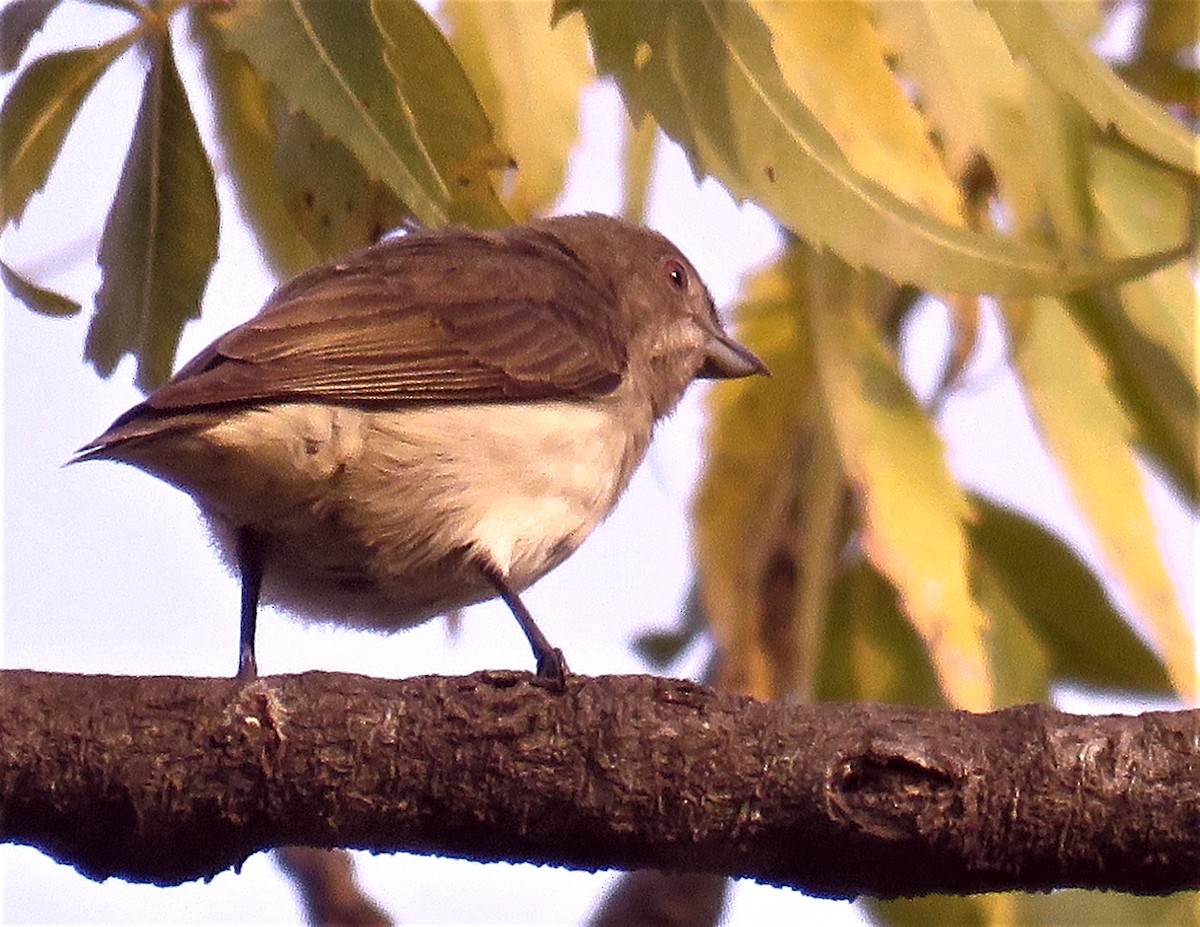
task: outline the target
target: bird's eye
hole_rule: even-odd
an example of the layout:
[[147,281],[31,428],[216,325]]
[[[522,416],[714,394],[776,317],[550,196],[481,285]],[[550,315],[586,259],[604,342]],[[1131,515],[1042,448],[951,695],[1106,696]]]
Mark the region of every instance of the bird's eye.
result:
[[671,258],[664,261],[663,268],[670,285],[675,289],[679,291],[683,291],[687,289],[688,283],[688,274],[686,268],[679,260]]

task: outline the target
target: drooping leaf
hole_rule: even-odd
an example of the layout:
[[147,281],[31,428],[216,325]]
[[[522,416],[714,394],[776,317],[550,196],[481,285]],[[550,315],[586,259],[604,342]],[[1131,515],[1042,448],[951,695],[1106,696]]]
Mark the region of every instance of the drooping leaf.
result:
[[0,73],[7,73],[16,68],[32,37],[41,29],[46,19],[61,0],[12,0],[0,13]]
[[895,44],[904,75],[916,81],[917,91],[947,147],[950,164],[961,175],[974,154],[983,154],[996,177],[1006,210],[1016,229],[1025,232],[1036,227],[1041,209],[1028,129],[1023,116],[1022,78],[998,30],[987,14],[970,3],[923,0],[905,3],[878,3],[875,7],[882,32]]
[[703,605],[721,654],[723,684],[765,699],[777,695],[782,675],[778,658],[764,632],[762,596],[773,548],[786,533],[789,510],[797,495],[798,472],[812,422],[803,397],[811,393],[812,371],[806,328],[798,303],[805,288],[806,250],[789,249],[775,263],[752,278],[736,314],[737,334],[771,369],[772,377],[731,381],[709,394],[711,415],[706,470],[694,503],[697,560]]
[[1051,659],[1046,645],[1031,626],[1030,622],[990,563],[976,556],[972,549],[971,586],[975,599],[988,618],[988,633],[985,640],[990,662],[993,685],[992,700],[996,707],[1048,701],[1051,693]]
[[101,240],[98,262],[104,279],[96,295],[96,312],[87,336],[85,354],[102,375],[110,374],[123,354],[134,353],[138,358],[137,385],[147,391],[169,377],[183,323],[199,314],[200,302],[217,252],[218,210],[214,180],[172,53],[169,36],[164,32],[148,50],[151,60],[131,143]]
[[244,54],[258,73],[276,87],[288,105],[306,112],[326,133],[344,143],[372,177],[386,183],[421,222],[435,227],[449,220],[451,192],[419,134],[413,112],[398,93],[395,81],[384,60],[384,43],[365,5],[357,3],[332,3],[321,0],[282,0],[268,3],[243,3],[210,7],[206,14],[230,47]]
[[[497,197],[489,172],[512,166],[512,156],[496,144],[491,124],[465,72],[440,30],[415,0],[370,0],[371,15],[384,43],[384,57],[405,107],[412,113],[417,132],[434,167],[449,192],[448,215],[454,221],[475,226],[500,226],[512,221]],[[504,9],[498,6],[493,15]]]
[[862,529],[862,545],[872,563],[896,588],[904,611],[929,650],[944,693],[952,704],[979,710],[990,706],[993,690],[986,647],[987,617],[972,598],[965,524],[971,516],[968,502],[947,468],[942,442],[899,372],[894,359],[869,321],[869,307],[884,294],[878,281],[827,258],[824,273],[815,276],[809,315],[822,405],[834,433],[843,464],[855,493]]
[[19,220],[31,195],[42,187],[82,102],[109,65],[127,49],[134,36],[127,34],[96,48],[85,48],[51,54],[34,61],[22,72],[9,92],[0,111],[0,196],[0,229],[10,221]]
[[287,278],[318,263],[321,256],[300,233],[286,208],[274,166],[278,143],[278,133],[274,124],[272,108],[270,87],[241,53],[228,49],[211,21],[194,7],[190,9],[191,40],[197,48],[206,88],[212,97],[216,136],[243,216],[250,227],[267,263],[278,278]]
[[1069,33],[1058,19],[1053,4],[1040,0],[982,0],[1011,49],[1023,57],[1053,86],[1073,96],[1103,129],[1114,128],[1129,142],[1182,171],[1200,174],[1200,140],[1163,109],[1131,89],[1092,51],[1087,42]]
[[79,312],[81,308],[79,303],[51,290],[39,286],[15,271],[6,263],[0,260],[0,280],[13,297],[19,300],[32,310],[42,314],[53,316],[70,316]]
[[1170,681],[1160,658],[1134,633],[1109,600],[1101,584],[1066,543],[1025,517],[976,495],[971,501],[977,517],[970,529],[971,546],[993,577],[1042,640],[1050,660],[1050,673],[1054,678],[1090,687],[1163,694],[1170,693]]
[[1025,111],[1031,134],[1039,141],[1030,152],[1041,197],[1057,238],[1067,248],[1078,253],[1093,246],[1090,198],[1088,188],[1088,148],[1096,133],[1086,115],[1075,102],[1049,86],[1026,66],[1023,72],[1026,104]]
[[861,560],[840,577],[832,590],[815,694],[820,701],[867,701],[943,708],[946,703],[926,647],[900,609],[894,588],[867,561]]
[[[1155,167],[1112,146],[1098,145],[1090,152],[1091,186],[1100,241],[1110,254],[1128,254],[1145,246],[1161,247],[1187,238],[1191,210],[1200,208],[1200,188],[1182,183],[1178,176]],[[1139,279],[1130,281],[1120,287],[1121,298],[1132,323],[1149,342],[1163,349],[1195,382],[1197,285],[1189,275],[1187,263],[1182,260]]]
[[278,142],[272,154],[279,194],[294,226],[321,259],[327,260],[373,243],[405,221],[409,214],[388,186],[367,176],[361,165],[339,141],[324,135],[303,111],[289,111],[278,105],[272,107]]
[[567,20],[552,28],[550,0],[452,0],[441,5],[451,28],[451,41],[500,138],[517,165],[503,198],[510,212],[519,222],[548,210],[560,194],[565,180],[568,156],[578,137],[578,111],[581,92],[593,77],[582,23]]
[[1186,699],[1196,693],[1195,643],[1158,549],[1155,528],[1145,499],[1143,481],[1132,445],[1133,430],[1125,413],[1111,393],[1106,366],[1074,322],[1065,305],[1054,298],[1035,298],[1024,337],[1017,342],[1014,360],[1034,416],[1049,450],[1059,465],[1075,499],[1096,534],[1108,562],[1124,584],[1161,653],[1176,691]]
[[897,280],[914,282],[926,287],[1002,293],[1064,292],[1126,277],[1164,263],[1162,254],[1131,262],[1088,262],[1016,240],[958,229],[919,211],[853,169],[827,132],[787,87],[772,51],[769,31],[748,7],[721,0],[701,0],[685,4],[557,0],[556,16],[579,9],[587,21],[598,68],[617,77],[628,108],[652,112],[666,133],[683,146],[697,175],[713,174],[739,199],[754,199],[792,229],[815,244],[827,246],[854,265],[872,265]]
[[952,225],[962,225],[961,197],[929,137],[929,127],[902,88],[887,61],[888,50],[873,24],[865,3],[842,0],[813,0],[801,4],[784,0],[751,0],[752,7],[770,30],[772,44],[783,76],[790,88],[829,132],[856,171],[878,183],[903,200]]

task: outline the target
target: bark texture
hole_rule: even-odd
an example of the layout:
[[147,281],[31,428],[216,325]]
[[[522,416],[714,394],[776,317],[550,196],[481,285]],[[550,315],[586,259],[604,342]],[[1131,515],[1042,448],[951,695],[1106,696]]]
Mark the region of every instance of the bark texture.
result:
[[298,845],[444,854],[482,860],[519,860],[586,868],[656,869],[744,876],[831,897],[908,895],[1077,886],[1156,894],[1200,886],[1200,711],[1160,712],[1133,716],[1072,716],[1035,704],[982,715],[865,704],[793,706],[766,704],[681,681],[647,677],[570,677],[564,692],[549,691],[521,672],[390,680],[324,673],[268,677],[246,684],[224,679],[86,676],[7,671],[0,673],[0,831],[5,841],[32,845],[88,875],[168,884],[212,875],[267,847]]

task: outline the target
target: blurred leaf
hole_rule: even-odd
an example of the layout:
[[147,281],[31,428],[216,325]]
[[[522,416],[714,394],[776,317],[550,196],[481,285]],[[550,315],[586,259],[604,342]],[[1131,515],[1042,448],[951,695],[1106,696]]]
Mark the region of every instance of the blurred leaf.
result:
[[975,495],[971,502],[978,517],[970,529],[971,547],[986,566],[989,573],[1043,641],[1050,659],[1050,673],[1054,678],[1090,687],[1163,694],[1171,692],[1170,681],[1160,659],[1131,629],[1109,600],[1099,581],[1064,541],[1022,515]]
[[1028,401],[1048,448],[1061,469],[1080,508],[1095,532],[1110,565],[1128,590],[1161,651],[1177,693],[1189,700],[1196,692],[1195,642],[1177,603],[1175,592],[1157,547],[1157,534],[1145,500],[1143,480],[1131,445],[1132,431],[1127,417],[1110,392],[1106,366],[1076,326],[1063,303],[1048,297],[1035,298],[1025,337],[1017,343],[1014,361],[1023,381]]
[[1182,171],[1200,174],[1200,149],[1197,138],[1167,112],[1130,88],[1091,49],[1085,40],[1067,33],[1056,15],[1054,5],[1040,0],[981,0],[982,6],[989,11],[1011,50],[1025,58],[1053,86],[1073,96],[1102,129],[1114,128],[1129,142]]
[[96,311],[86,339],[85,355],[103,376],[110,374],[123,354],[132,353],[138,357],[137,386],[146,391],[165,381],[170,374],[182,327],[187,319],[199,317],[200,301],[217,253],[218,207],[213,176],[173,58],[170,37],[164,32],[148,50],[151,61],[131,144],[101,239],[98,262],[104,279],[96,295]]
[[18,65],[31,39],[42,27],[46,19],[61,0],[14,0],[0,12],[0,73],[8,73]]
[[581,23],[572,20],[551,28],[551,0],[447,0],[441,7],[451,27],[451,42],[504,146],[516,161],[515,176],[503,199],[514,218],[521,222],[548,210],[562,192],[569,154],[578,137],[578,112],[580,93],[593,80],[586,36]]
[[1041,196],[1059,241],[1071,251],[1082,252],[1093,246],[1091,207],[1088,186],[1088,143],[1094,137],[1095,129],[1077,104],[1049,86],[1039,77],[1025,69],[1024,74],[1026,114],[1032,136],[1038,139],[1038,144],[1031,147],[1031,155]]
[[829,247],[852,264],[873,266],[899,281],[913,281],[926,287],[1002,293],[1063,292],[1126,277],[1164,263],[1163,255],[1147,255],[1143,261],[1086,264],[1051,250],[1005,238],[958,229],[921,212],[854,170],[824,128],[787,88],[772,51],[769,32],[749,8],[721,0],[704,0],[683,4],[623,2],[607,0],[557,0],[556,16],[579,9],[587,20],[598,68],[616,76],[630,111],[648,110],[685,150],[697,175],[713,174],[739,199],[753,199],[806,239]]
[[19,220],[32,194],[42,187],[83,100],[109,65],[127,49],[136,35],[129,33],[100,46],[50,54],[36,60],[23,70],[5,98],[0,114],[0,206],[0,229],[11,220]]
[[[395,92],[415,121],[416,132],[449,194],[449,219],[472,226],[500,226],[512,222],[494,190],[489,171],[512,166],[512,156],[496,145],[491,124],[464,70],[442,33],[421,6],[413,0],[369,0],[372,16],[384,43],[384,59],[395,80]],[[496,6],[495,16],[504,8]]]
[[[1108,253],[1127,254],[1144,247],[1161,247],[1187,238],[1191,208],[1200,208],[1200,190],[1181,182],[1180,178],[1110,146],[1096,146],[1091,153],[1091,192],[1094,200],[1100,240]],[[1181,261],[1121,286],[1120,293],[1131,322],[1147,340],[1163,349],[1182,369],[1191,373],[1195,384],[1196,284],[1189,275],[1187,262]]]
[[990,706],[992,690],[984,639],[988,621],[971,596],[964,524],[971,517],[968,502],[947,467],[942,442],[900,374],[897,363],[868,322],[868,307],[884,294],[877,280],[826,258],[822,273],[813,275],[814,291],[809,303],[813,343],[822,402],[859,507],[863,533],[862,544],[868,558],[897,588],[903,609],[928,648],[944,692],[952,704],[978,711]]
[[279,193],[295,227],[323,261],[377,242],[386,233],[402,224],[409,214],[390,189],[380,181],[370,179],[360,164],[340,142],[324,135],[303,111],[288,111],[276,105],[274,119],[279,139],[272,154]]
[[995,707],[1046,701],[1050,698],[1051,662],[1046,645],[1035,632],[1025,614],[989,561],[981,560],[972,549],[971,584],[976,601],[988,616],[988,633],[986,639],[993,684],[992,700]]
[[0,260],[0,280],[13,297],[19,300],[32,310],[42,314],[53,316],[70,316],[79,312],[81,308],[80,304],[58,293],[37,285],[15,271],[7,264]]
[[636,637],[632,646],[641,657],[659,669],[665,669],[679,658],[688,647],[708,629],[708,622],[701,603],[698,583],[693,583],[682,606],[678,623],[672,629],[658,629],[645,632]]
[[929,127],[902,88],[887,61],[887,49],[875,29],[866,3],[843,0],[814,0],[801,4],[784,0],[751,0],[751,6],[770,30],[773,49],[787,85],[833,137],[853,168],[910,204],[952,225],[962,225],[960,195],[928,137]]
[[627,114],[625,121],[625,133],[623,159],[624,169],[622,175],[624,183],[621,216],[631,222],[641,223],[645,220],[647,200],[652,179],[658,140],[658,125],[652,116],[646,113],[636,126]]
[[723,680],[728,687],[766,698],[773,696],[777,677],[774,657],[763,637],[761,596],[773,544],[784,529],[796,492],[797,472],[813,422],[803,399],[811,390],[812,369],[805,320],[799,308],[806,287],[807,249],[792,247],[750,280],[736,316],[738,337],[769,366],[773,376],[730,381],[708,394],[711,416],[707,453],[708,463],[694,502],[697,559],[702,599],[721,656]]
[[861,560],[840,577],[832,588],[816,686],[816,699],[823,701],[867,701],[943,708],[946,703],[925,645],[899,607],[895,591],[885,578],[867,561]]
[[322,257],[300,233],[286,208],[274,165],[278,142],[278,135],[273,121],[270,88],[241,53],[227,49],[210,20],[190,7],[191,40],[200,52],[199,58],[206,89],[213,99],[212,109],[218,141],[231,182],[231,187],[241,206],[241,215],[251,228],[267,263],[278,278],[287,278],[318,263]]
[[1197,904],[1198,895],[1194,892],[1181,892],[1165,897],[1143,897],[1115,892],[1075,890],[1061,890],[1048,894],[1032,893],[1016,896],[1016,917],[1013,922],[1028,927],[1059,927],[1063,925],[1119,925],[1123,927],[1198,927],[1200,923],[1200,909]]
[[244,54],[258,73],[277,88],[289,106],[305,111],[327,134],[343,142],[372,177],[386,183],[419,220],[433,227],[448,222],[451,194],[418,131],[415,117],[407,102],[399,96],[393,77],[384,62],[384,44],[364,3],[329,3],[322,0],[282,0],[278,2],[248,3],[210,7],[207,16],[231,48]]
[[984,893],[971,896],[932,895],[883,901],[876,899],[864,899],[863,903],[872,923],[897,927],[929,927],[933,925],[946,925],[950,927],[1012,927],[1018,925],[1028,927],[1024,922],[1014,918],[1017,895]]
[[918,95],[945,141],[951,169],[963,175],[972,156],[982,152],[996,177],[1006,210],[1018,230],[1027,231],[1037,227],[1041,206],[1024,108],[1022,78],[1002,38],[989,16],[970,3],[923,0],[917,2],[876,4],[881,32],[895,44],[903,73],[916,81]]

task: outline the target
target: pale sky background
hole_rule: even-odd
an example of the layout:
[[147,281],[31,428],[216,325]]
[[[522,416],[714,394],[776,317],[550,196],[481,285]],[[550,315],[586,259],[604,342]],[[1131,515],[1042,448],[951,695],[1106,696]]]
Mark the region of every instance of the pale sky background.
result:
[[[101,462],[63,469],[73,451],[141,397],[131,385],[133,363],[127,359],[108,382],[80,362],[92,295],[100,282],[93,254],[132,128],[143,71],[135,56],[126,55],[101,82],[84,107],[45,195],[34,198],[20,231],[0,239],[6,261],[85,303],[82,316],[66,321],[35,316],[3,294],[4,494],[3,666],[88,673],[230,675],[236,662],[238,587],[219,564],[187,496],[134,469]],[[663,424],[647,459],[618,509],[575,556],[528,592],[525,600],[552,642],[564,649],[574,671],[590,674],[646,671],[627,646],[633,635],[674,624],[689,582],[690,550],[687,508],[701,461],[702,391],[694,388],[673,418]],[[29,848],[0,846],[0,915],[5,923],[299,923],[302,917],[292,890],[267,854],[254,855],[241,871],[175,888],[93,883]],[[579,924],[615,875],[415,857],[358,855],[360,875],[370,894],[403,924]],[[940,420],[954,470],[968,485],[1037,513],[1096,564],[1098,552],[1037,441],[1004,360],[1002,336],[992,321],[970,372],[973,388],[947,402]],[[504,605],[490,603],[468,610],[456,638],[440,620],[389,637],[302,624],[265,609],[260,619],[258,654],[262,674],[324,669],[391,677],[464,673],[490,667],[532,668],[528,647]],[[744,273],[769,259],[779,243],[771,221],[755,207],[739,209],[715,182],[696,185],[679,149],[663,143],[648,220],[692,258],[721,307],[734,303]],[[243,228],[232,218],[230,189],[217,164],[222,213],[220,259],[206,294],[204,318],[185,329],[180,362],[256,311],[273,286]],[[619,209],[620,102],[612,87],[602,83],[586,97],[583,136],[558,213]],[[850,904],[809,900],[794,892],[739,882],[724,923],[733,926],[801,920],[834,925],[860,923]],[[1170,568],[1192,616],[1195,524],[1159,482],[1151,481],[1151,496]],[[57,49],[73,39],[94,44],[122,27],[122,14],[65,4],[33,43],[30,56]],[[930,304],[910,326],[906,366],[919,393],[927,392],[946,342],[946,313]],[[674,671],[681,676],[699,671],[705,654],[694,651]],[[1080,710],[1097,707],[1079,694],[1064,693],[1063,704]],[[195,69],[189,51],[178,48],[186,82]],[[200,100],[202,132],[208,137],[207,104]]]

